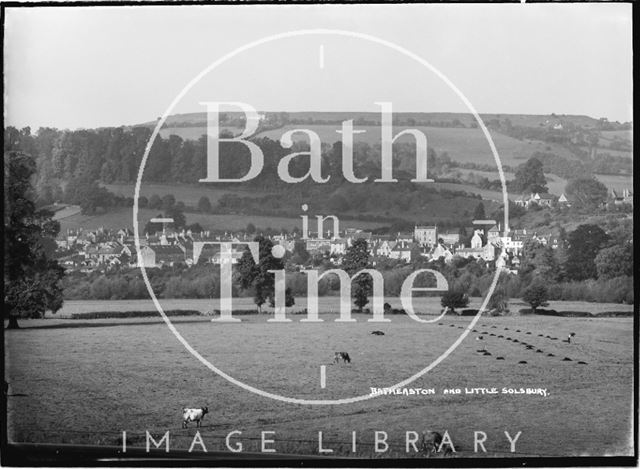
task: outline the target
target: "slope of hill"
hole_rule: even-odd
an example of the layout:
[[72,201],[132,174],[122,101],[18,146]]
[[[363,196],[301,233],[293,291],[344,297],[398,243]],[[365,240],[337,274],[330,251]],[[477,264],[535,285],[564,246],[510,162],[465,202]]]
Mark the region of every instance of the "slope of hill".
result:
[[[629,130],[598,130],[602,122],[589,116],[569,115],[482,114],[483,121],[492,128],[491,133],[503,165],[515,167],[537,152],[549,152],[566,159],[575,160],[576,156],[568,147],[550,138],[542,140],[537,136],[530,138],[515,138],[502,127],[508,123],[508,127],[533,129],[533,135],[539,135],[539,129],[551,129],[556,126],[579,127],[585,132],[598,131],[600,138],[598,149],[613,156],[631,157],[631,134]],[[409,128],[416,128],[424,132],[428,140],[428,145],[439,153],[447,152],[451,159],[459,163],[495,164],[488,144],[472,115],[463,113],[412,113],[400,112],[394,114],[394,133]],[[278,140],[287,131],[303,128],[311,130],[318,134],[322,142],[328,144],[341,140],[340,130],[342,121],[353,119],[355,129],[365,131],[354,136],[354,142],[363,142],[373,145],[380,143],[380,114],[373,112],[301,112],[283,113],[265,112],[264,129],[255,136]],[[170,116],[159,133],[163,136],[176,135],[186,140],[196,140],[206,133],[206,113],[190,113]],[[242,113],[225,113],[222,129],[237,135],[240,131]],[[293,135],[294,140],[304,141],[307,137],[301,133]],[[403,136],[398,141],[411,141],[411,136]],[[140,125],[151,127],[156,122],[148,122]]]
[[[447,151],[452,160],[459,162],[468,162],[480,164],[494,164],[494,160],[488,143],[482,132],[478,129],[445,127],[425,127],[415,126],[427,136],[428,145],[436,150],[440,154]],[[523,162],[536,152],[553,152],[562,157],[569,159],[576,158],[569,150],[557,144],[531,140],[518,140],[500,133],[493,131],[491,135],[499,154],[502,164],[515,167]],[[288,125],[278,129],[263,131],[256,137],[265,137],[278,141],[285,132],[295,129],[303,128],[316,132],[323,143],[332,144],[341,139],[341,135],[337,132],[341,127],[337,125],[327,125],[305,124],[303,125]],[[206,133],[205,127],[163,127],[160,133],[164,139],[171,135],[177,135],[186,140],[196,140]],[[371,145],[380,144],[380,128],[376,126],[358,126],[356,130],[364,130],[364,133],[354,135],[354,142],[365,142]],[[293,135],[293,140],[302,141],[307,140],[306,134],[298,133]],[[401,136],[397,141],[404,142],[411,142],[412,136]],[[235,130],[227,126],[227,130]]]
[[[494,119],[508,119],[515,125],[530,127],[536,127],[563,122],[568,123],[588,129],[598,127],[598,119],[582,115],[543,115],[488,113],[479,115],[485,121],[490,121]],[[286,114],[289,121],[293,122],[306,121],[312,120],[315,124],[322,121],[337,123],[351,119],[355,121],[364,120],[380,124],[380,112],[286,112],[288,113],[265,111],[260,114],[273,115]],[[451,123],[457,120],[467,127],[471,126],[476,120],[470,113],[436,112],[394,112],[394,116],[401,121],[412,119],[418,122],[442,122]],[[206,113],[202,112],[177,114],[169,116],[165,123],[165,127],[178,127],[199,126],[204,128],[206,124]],[[238,112],[224,112],[231,118],[237,118],[243,115]],[[138,125],[155,127],[156,121],[149,121]]]

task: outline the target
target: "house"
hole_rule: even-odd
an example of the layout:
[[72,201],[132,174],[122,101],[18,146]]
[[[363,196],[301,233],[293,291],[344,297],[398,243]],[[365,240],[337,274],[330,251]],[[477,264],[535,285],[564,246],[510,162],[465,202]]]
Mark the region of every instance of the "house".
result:
[[571,205],[571,204],[568,197],[567,197],[565,193],[562,193],[560,197],[558,199],[558,204],[563,206],[570,207]]
[[414,237],[415,241],[421,245],[434,246],[437,244],[437,226],[417,226],[417,224],[414,228]]
[[525,208],[528,207],[529,199],[529,197],[523,194],[514,200],[514,204],[521,207]]
[[415,240],[413,234],[414,233],[408,232],[403,233],[399,232],[394,239],[389,238],[390,241],[403,241],[407,243],[413,243]]
[[499,241],[500,237],[500,226],[498,225],[493,225],[487,232],[487,241],[493,243],[495,243]]
[[537,204],[538,206],[551,207],[555,205],[557,197],[553,195],[548,193],[532,193],[529,195],[523,195],[517,198],[514,202],[517,205],[525,208],[529,208],[533,204]]
[[154,249],[150,246],[141,246],[141,254],[138,260],[138,266],[148,268],[156,268],[156,257]]
[[444,263],[450,263],[453,258],[453,254],[444,244],[440,243],[432,250],[431,254],[431,258],[436,260],[444,257]]
[[344,238],[338,238],[331,240],[330,245],[330,255],[338,255],[338,256],[346,254],[347,244],[347,240]]
[[392,259],[403,260],[408,263],[411,262],[412,254],[412,247],[410,243],[402,242],[396,242],[392,249],[391,249],[388,257]]
[[380,243],[376,248],[374,252],[377,256],[382,257],[390,257],[392,249],[394,248],[397,243],[396,241],[387,241],[385,240]]
[[620,193],[612,188],[609,195],[615,205],[619,205],[626,204],[633,205],[633,196],[632,191],[628,189],[623,189]]
[[160,267],[164,265],[172,266],[181,263],[186,263],[185,251],[179,247],[174,245],[155,245],[153,246],[143,246],[141,249],[141,256],[139,261],[139,265],[148,268]]
[[370,243],[372,239],[372,232],[358,231],[350,237],[354,240],[358,240],[363,239]]
[[481,230],[475,230],[474,233],[473,237],[471,239],[471,249],[477,249],[482,247],[483,243],[482,237],[481,234]]
[[487,261],[491,261],[495,260],[498,249],[491,243],[487,243],[485,246],[468,248],[463,248],[456,250],[455,256],[466,258],[472,258],[481,259]]
[[312,238],[314,239],[305,239],[306,246],[306,250],[310,253],[322,253],[331,251],[331,241],[327,239]]
[[524,243],[531,236],[527,235],[526,229],[521,230],[514,230],[510,232],[502,238],[502,244],[505,250],[506,251],[516,256],[520,255],[522,251]]
[[443,241],[442,242],[446,245],[452,246],[458,244],[460,241],[460,235],[458,231],[444,231],[439,233],[438,234],[438,239]]
[[540,206],[551,207],[555,205],[556,198],[554,195],[547,193],[536,193],[531,196],[530,203],[535,203]]

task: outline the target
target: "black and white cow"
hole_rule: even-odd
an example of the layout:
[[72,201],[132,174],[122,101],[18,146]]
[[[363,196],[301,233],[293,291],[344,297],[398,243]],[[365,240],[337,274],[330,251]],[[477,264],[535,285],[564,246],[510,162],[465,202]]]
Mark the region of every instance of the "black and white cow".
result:
[[196,427],[201,427],[201,422],[204,417],[208,412],[208,407],[203,407],[201,408],[183,408],[183,420],[182,427],[187,429],[188,422],[196,422]]
[[351,361],[349,354],[346,352],[335,352],[334,357],[334,363],[338,363],[341,361],[344,363],[350,363]]

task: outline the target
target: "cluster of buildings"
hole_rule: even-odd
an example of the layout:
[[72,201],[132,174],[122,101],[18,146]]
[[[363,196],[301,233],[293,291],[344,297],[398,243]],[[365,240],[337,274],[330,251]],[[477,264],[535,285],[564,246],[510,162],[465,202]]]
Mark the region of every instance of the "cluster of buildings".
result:
[[[67,269],[87,272],[119,267],[134,268],[143,265],[148,268],[185,264],[189,266],[197,264],[201,259],[207,262],[221,263],[220,246],[210,243],[223,241],[232,242],[249,241],[254,238],[246,234],[240,236],[230,235],[214,235],[208,231],[197,233],[186,230],[176,231],[165,228],[161,233],[147,234],[138,238],[140,249],[140,257],[138,257],[134,233],[129,229],[125,228],[115,231],[102,228],[95,230],[68,230],[66,234],[59,235],[56,240],[58,249],[57,254],[60,263]],[[242,250],[238,248],[233,251],[234,263],[242,256]]]
[[[546,193],[531,193],[529,194],[523,194],[514,201],[515,204],[528,209],[533,206],[546,207],[550,208],[558,206],[563,207],[570,207],[572,204],[572,198],[563,193],[558,197],[552,194]],[[609,203],[618,206],[625,204],[633,206],[633,192],[629,189],[618,190],[609,189],[608,198],[603,204],[605,208]]]
[[[279,244],[288,252],[293,253],[297,242],[302,242],[311,256],[322,256],[339,266],[347,250],[356,240],[363,239],[367,241],[369,251],[374,263],[387,259],[408,263],[420,260],[432,260],[443,259],[448,263],[456,257],[480,259],[489,262],[495,262],[499,267],[517,268],[525,242],[532,239],[556,249],[561,241],[553,236],[541,235],[523,230],[510,230],[506,233],[502,232],[499,224],[492,220],[474,220],[472,229],[474,233],[465,245],[459,231],[441,230],[436,226],[415,226],[413,232],[390,235],[378,235],[368,231],[349,229],[333,234],[329,232],[320,236],[315,232],[304,238],[295,235],[281,234],[270,237],[274,244]],[[105,229],[68,231],[57,238],[59,260],[66,269],[87,272],[117,268],[135,268],[144,265],[147,269],[182,264],[189,266],[202,262],[217,264],[224,262],[237,263],[245,248],[241,243],[251,241],[253,236],[246,233],[225,234],[214,234],[208,231],[198,233],[187,230],[176,231],[165,227],[162,232],[144,235],[138,239],[141,249],[138,258],[133,231],[128,229],[112,230]],[[220,246],[222,242],[231,242],[232,256],[230,261],[221,257]]]

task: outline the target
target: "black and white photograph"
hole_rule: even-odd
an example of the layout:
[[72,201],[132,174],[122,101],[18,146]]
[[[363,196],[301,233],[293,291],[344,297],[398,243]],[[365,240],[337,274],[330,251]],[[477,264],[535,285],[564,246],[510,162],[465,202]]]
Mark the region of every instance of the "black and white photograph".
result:
[[1,5],[3,33],[4,225],[3,390],[1,464],[10,467],[38,466],[507,467],[636,466],[638,462],[638,311],[634,300],[633,4],[622,2],[517,2],[508,3],[6,2]]

